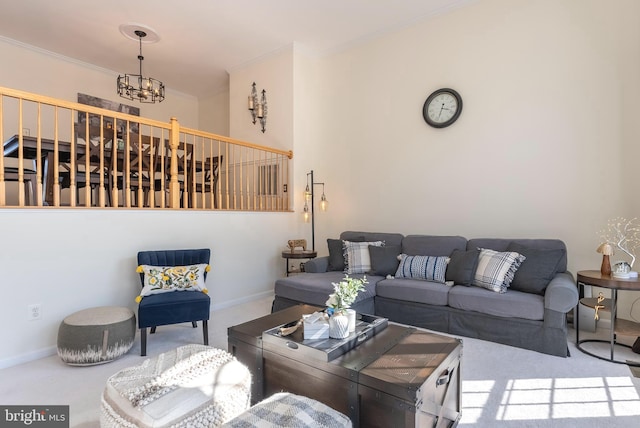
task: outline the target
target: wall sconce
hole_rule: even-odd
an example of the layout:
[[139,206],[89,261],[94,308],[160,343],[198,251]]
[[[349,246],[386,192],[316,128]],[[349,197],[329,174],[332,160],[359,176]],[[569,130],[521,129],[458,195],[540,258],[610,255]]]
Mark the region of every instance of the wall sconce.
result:
[[[328,207],[328,202],[324,190],[324,182],[314,182],[313,171],[312,169],[307,175],[307,182],[304,194],[305,200],[303,211],[303,217],[306,224],[311,220],[312,228],[312,250],[315,251],[315,227],[314,204],[314,186],[318,185],[322,185],[322,193],[320,201],[320,207],[322,211],[326,211]],[[309,202],[311,207],[309,211]]]
[[250,111],[252,118],[252,123],[255,124],[258,119],[261,126],[261,131],[264,133],[266,129],[267,112],[267,108],[266,91],[263,89],[261,92],[261,97],[262,98],[258,99],[258,94],[256,88],[256,84],[254,81],[252,84],[252,89],[250,94],[248,97],[248,110]]

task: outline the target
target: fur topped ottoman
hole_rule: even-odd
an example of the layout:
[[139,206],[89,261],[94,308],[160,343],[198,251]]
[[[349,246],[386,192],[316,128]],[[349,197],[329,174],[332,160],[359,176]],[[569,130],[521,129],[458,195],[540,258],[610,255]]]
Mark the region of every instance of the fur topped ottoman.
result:
[[249,370],[226,351],[202,345],[193,344],[180,347],[146,360],[140,365],[124,369],[109,378],[102,396],[100,423],[100,427],[151,427],[156,428],[173,427],[217,427],[248,409],[250,405],[251,377]]

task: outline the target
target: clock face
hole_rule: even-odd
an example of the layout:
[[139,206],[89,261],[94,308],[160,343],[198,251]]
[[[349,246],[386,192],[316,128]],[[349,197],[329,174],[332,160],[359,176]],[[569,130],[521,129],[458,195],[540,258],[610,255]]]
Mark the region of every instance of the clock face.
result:
[[427,99],[423,107],[423,116],[426,122],[432,127],[441,128],[448,126],[455,122],[461,113],[462,105],[462,100],[459,94],[452,89],[444,88],[433,92]]

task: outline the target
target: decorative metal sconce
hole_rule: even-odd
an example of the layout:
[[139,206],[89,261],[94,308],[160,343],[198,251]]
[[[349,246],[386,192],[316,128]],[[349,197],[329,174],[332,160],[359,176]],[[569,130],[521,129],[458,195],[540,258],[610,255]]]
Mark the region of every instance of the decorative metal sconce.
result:
[[[315,227],[314,204],[314,185],[322,185],[322,193],[320,201],[320,207],[322,211],[326,211],[328,207],[328,203],[324,191],[324,182],[314,182],[313,173],[312,169],[307,175],[307,182],[304,194],[305,200],[305,204],[303,210],[303,217],[305,222],[308,223],[311,219],[312,227],[312,250],[315,251]],[[311,208],[309,211],[309,203],[310,202]]]
[[253,81],[251,93],[248,98],[248,109],[251,113],[252,119],[252,123],[255,124],[258,119],[261,126],[261,131],[264,133],[266,129],[267,113],[267,108],[266,91],[263,89],[261,92],[261,97],[259,100],[256,88],[256,83]]

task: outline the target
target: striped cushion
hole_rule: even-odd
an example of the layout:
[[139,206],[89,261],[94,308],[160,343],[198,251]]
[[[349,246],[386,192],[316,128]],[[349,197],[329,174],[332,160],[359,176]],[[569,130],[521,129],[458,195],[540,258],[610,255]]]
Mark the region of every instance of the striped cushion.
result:
[[400,263],[395,275],[396,278],[407,278],[431,281],[445,283],[445,274],[447,265],[450,259],[444,256],[409,256],[405,254],[400,254]]
[[473,282],[473,285],[478,286],[500,293],[505,293],[521,263],[525,260],[526,257],[516,252],[499,252],[489,249],[479,248],[480,252],[478,263]]
[[371,262],[369,250],[369,246],[384,246],[384,241],[366,242],[361,242],[343,241],[344,248],[345,268],[344,272],[348,274],[367,273],[371,270]]

